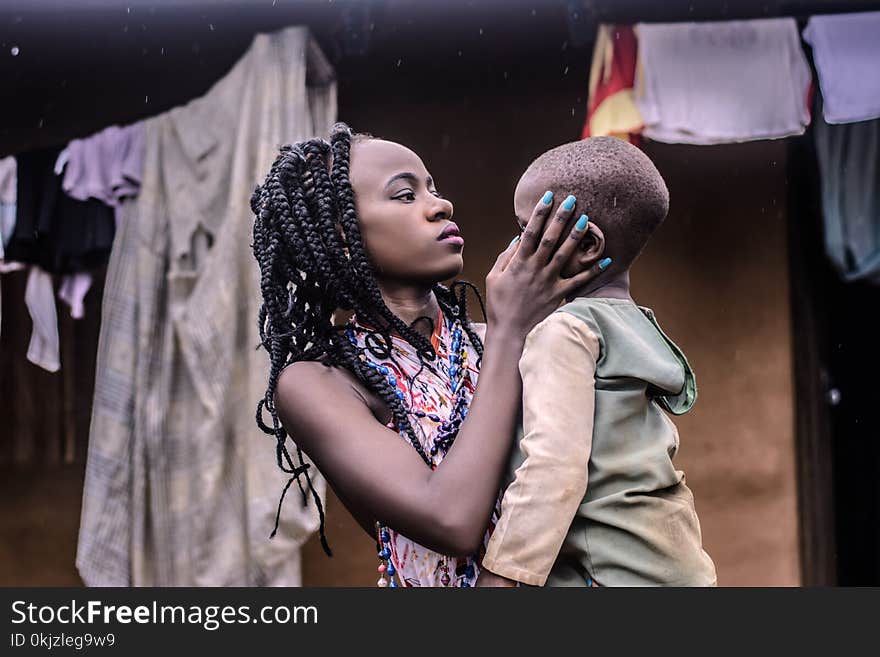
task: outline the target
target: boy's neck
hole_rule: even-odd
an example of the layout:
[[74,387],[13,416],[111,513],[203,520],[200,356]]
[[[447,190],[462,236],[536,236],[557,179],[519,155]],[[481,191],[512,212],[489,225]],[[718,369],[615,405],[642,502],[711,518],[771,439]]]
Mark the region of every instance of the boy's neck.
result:
[[602,277],[597,281],[580,290],[572,296],[572,299],[581,297],[590,298],[608,298],[621,299],[633,301],[630,292],[629,270],[617,273],[609,278]]

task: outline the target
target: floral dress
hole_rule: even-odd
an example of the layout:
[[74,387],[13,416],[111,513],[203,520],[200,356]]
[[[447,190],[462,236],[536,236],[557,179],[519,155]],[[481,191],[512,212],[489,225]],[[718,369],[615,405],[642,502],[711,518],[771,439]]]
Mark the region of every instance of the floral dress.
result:
[[[438,358],[422,365],[414,348],[400,336],[392,335],[391,358],[380,359],[366,351],[368,358],[378,365],[385,365],[396,378],[403,394],[402,403],[408,411],[408,418],[426,454],[430,455],[440,424],[449,418],[454,399],[450,386],[450,358],[452,338],[452,322],[440,314],[431,340]],[[486,545],[499,516],[499,507],[497,503],[481,549],[470,559],[466,556],[456,557],[438,554],[388,527],[391,558],[400,585],[411,587],[449,587],[474,586]],[[470,354],[463,376],[464,395],[468,403],[473,396],[478,376],[476,351],[463,331],[462,337]],[[365,333],[356,322],[354,330],[357,347],[364,348]],[[432,456],[435,466],[443,460],[444,453],[442,449]],[[388,426],[394,428],[393,420]]]

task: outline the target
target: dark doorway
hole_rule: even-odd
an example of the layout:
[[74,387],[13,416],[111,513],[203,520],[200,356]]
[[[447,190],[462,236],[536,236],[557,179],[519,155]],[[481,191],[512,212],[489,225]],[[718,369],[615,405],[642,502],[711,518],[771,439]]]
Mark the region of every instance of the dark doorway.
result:
[[880,366],[877,319],[880,302],[880,286],[871,283],[845,283],[825,256],[818,169],[811,128],[803,137],[791,140],[789,185],[792,216],[790,224],[796,395],[796,412],[803,581],[808,585],[877,586],[880,582],[880,386],[873,376]]
[[831,287],[828,311],[830,348],[829,374],[832,398],[831,417],[834,472],[835,512],[837,520],[837,569],[840,585],[880,585],[880,414],[880,384],[873,378],[880,367],[880,349],[878,343],[877,313],[880,308],[880,286],[868,284],[843,284],[835,280]]

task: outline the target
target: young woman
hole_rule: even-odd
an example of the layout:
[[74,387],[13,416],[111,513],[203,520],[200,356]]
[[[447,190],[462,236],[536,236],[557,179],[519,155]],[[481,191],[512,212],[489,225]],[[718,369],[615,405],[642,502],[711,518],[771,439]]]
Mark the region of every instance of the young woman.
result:
[[[322,516],[321,540],[329,554],[323,531],[323,513],[300,449],[308,455],[358,522],[378,540],[380,586],[472,586],[479,573],[479,553],[491,522],[520,403],[518,363],[527,333],[566,297],[600,273],[597,267],[563,280],[561,272],[585,231],[563,234],[571,213],[563,204],[554,211],[551,193],[538,203],[524,232],[501,254],[486,279],[487,325],[475,325],[468,317],[463,284],[441,285],[461,273],[464,242],[453,219],[453,205],[440,195],[421,158],[403,145],[352,133],[340,123],[328,141],[313,140],[282,148],[265,181],[254,193],[254,252],[260,266],[263,304],[259,319],[263,344],[272,360],[268,388],[257,409],[257,424],[277,439],[277,463],[297,481],[302,474]],[[296,463],[285,446],[288,432],[298,447]],[[271,413],[271,427],[263,421],[263,410]]]

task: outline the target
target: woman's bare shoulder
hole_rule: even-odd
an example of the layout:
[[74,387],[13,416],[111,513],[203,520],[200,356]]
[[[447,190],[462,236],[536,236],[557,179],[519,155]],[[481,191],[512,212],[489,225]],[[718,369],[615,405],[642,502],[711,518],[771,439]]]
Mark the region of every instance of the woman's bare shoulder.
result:
[[364,387],[350,372],[340,367],[328,366],[318,361],[299,361],[286,366],[279,375],[276,396],[276,405],[283,416],[294,417],[304,412],[309,413],[317,403],[323,405],[348,399],[354,399],[366,405],[371,406],[369,393]]
[[338,390],[343,390],[350,387],[354,380],[348,372],[341,368],[326,365],[317,361],[299,361],[287,365],[279,374],[277,387],[279,398],[288,398],[288,393],[292,393],[296,396],[305,391],[312,391],[317,388],[323,391]]

